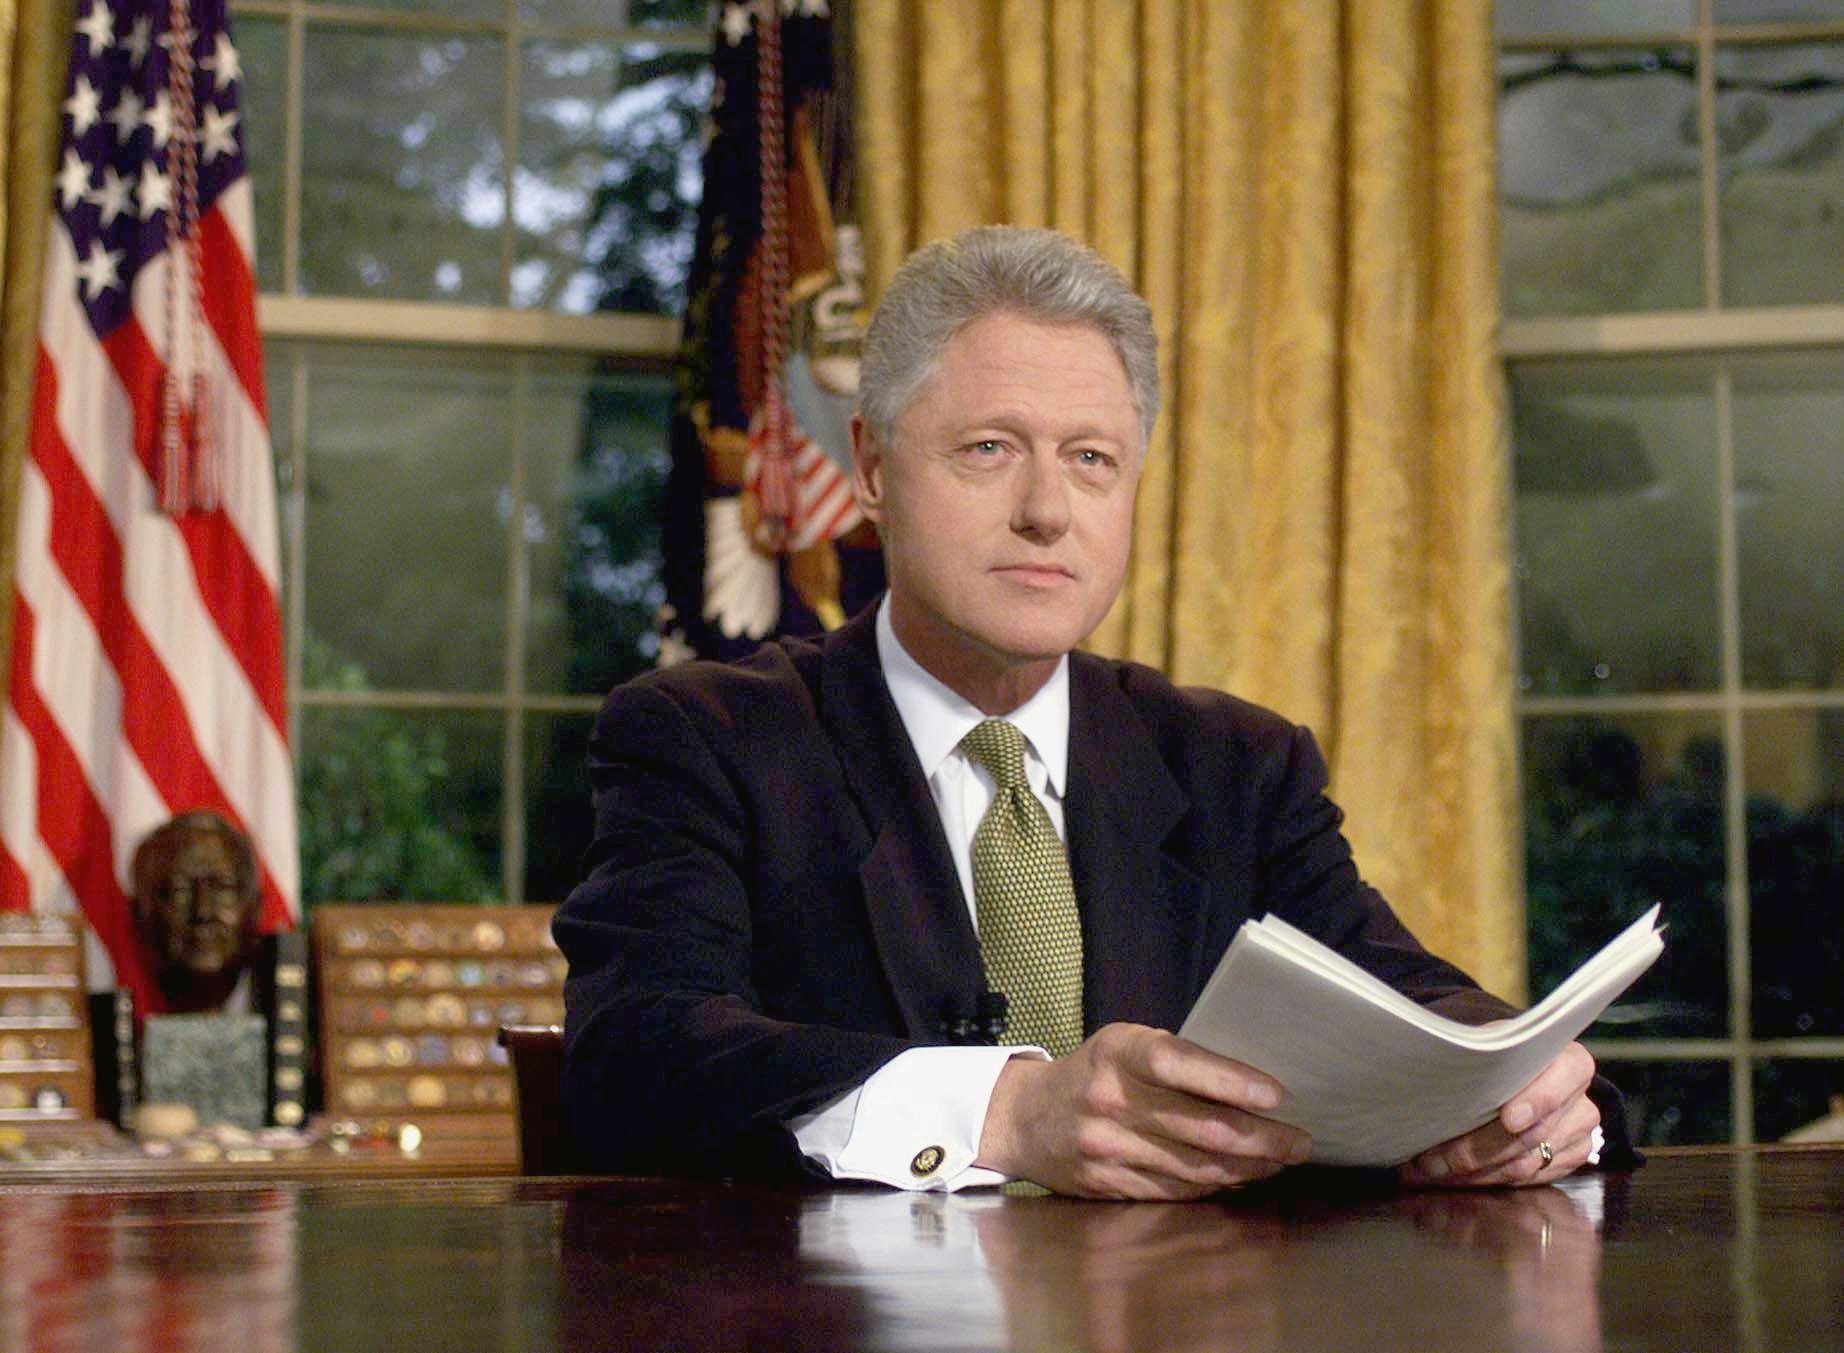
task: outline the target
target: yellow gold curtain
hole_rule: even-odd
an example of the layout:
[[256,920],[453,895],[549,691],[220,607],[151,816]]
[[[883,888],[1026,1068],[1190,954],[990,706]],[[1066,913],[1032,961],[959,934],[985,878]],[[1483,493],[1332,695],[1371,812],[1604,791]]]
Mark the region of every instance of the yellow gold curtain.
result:
[[5,702],[10,650],[12,578],[19,481],[28,432],[42,262],[51,198],[51,184],[59,127],[59,102],[70,42],[71,6],[68,0],[0,0],[0,180],[6,187],[0,198],[0,706]]
[[989,220],[1054,226],[1088,241],[1124,270],[1151,302],[1160,328],[1166,407],[1142,484],[1134,561],[1122,597],[1092,646],[1161,667],[1180,681],[1226,687],[1312,726],[1326,748],[1362,867],[1425,941],[1510,998],[1524,993],[1523,909],[1510,690],[1508,476],[1497,328],[1491,19],[1488,0],[855,0],[863,214],[874,289],[916,245]]

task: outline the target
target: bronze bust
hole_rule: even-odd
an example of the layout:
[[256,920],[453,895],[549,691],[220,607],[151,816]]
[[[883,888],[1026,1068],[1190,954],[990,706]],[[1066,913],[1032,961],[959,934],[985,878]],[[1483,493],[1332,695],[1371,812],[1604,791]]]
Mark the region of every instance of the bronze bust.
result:
[[245,835],[214,811],[193,811],[178,815],[151,833],[136,850],[132,867],[137,928],[153,977],[171,1013],[192,1013],[220,1009],[236,987],[258,947],[259,891],[254,851]]

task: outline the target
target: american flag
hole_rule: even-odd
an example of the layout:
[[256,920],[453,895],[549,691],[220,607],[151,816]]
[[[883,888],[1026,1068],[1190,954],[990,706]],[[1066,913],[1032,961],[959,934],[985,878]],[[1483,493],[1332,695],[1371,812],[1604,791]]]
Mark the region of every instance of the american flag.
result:
[[855,395],[863,300],[862,254],[850,207],[853,181],[849,39],[835,30],[831,0],[725,1],[714,38],[711,122],[704,153],[703,191],[679,361],[663,537],[667,605],[662,610],[662,663],[690,656],[737,658],[774,635],[810,633],[838,625],[881,593],[885,579],[875,531],[862,518],[851,488],[849,419]]
[[0,734],[0,910],[80,910],[144,1010],[161,1008],[135,947],[128,867],[138,841],[176,811],[213,808],[250,834],[259,860],[264,928],[291,928],[298,914],[298,861],[278,597],[277,523],[254,295],[252,205],[238,101],[243,75],[220,0],[79,0],[45,268],[30,446],[21,488],[9,697]]

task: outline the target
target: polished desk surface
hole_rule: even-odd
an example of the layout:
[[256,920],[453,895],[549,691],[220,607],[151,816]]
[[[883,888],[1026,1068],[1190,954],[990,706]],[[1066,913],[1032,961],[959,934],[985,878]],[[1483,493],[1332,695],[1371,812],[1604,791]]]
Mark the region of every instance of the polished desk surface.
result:
[[479,1349],[1356,1350],[1795,1350],[1844,1348],[1844,1149],[1660,1152],[1636,1175],[1576,1180],[1559,1189],[1460,1195],[1404,1194],[1364,1177],[1300,1175],[1287,1185],[1197,1204],[1100,1204],[1061,1199],[839,1191],[796,1194],[650,1180],[202,1181],[66,1183],[0,1180],[0,1348]]
[[246,1132],[241,1147],[219,1140],[221,1129],[166,1143],[165,1156],[149,1156],[149,1148],[104,1122],[37,1125],[18,1142],[0,1139],[0,1192],[28,1184],[84,1188],[236,1182],[392,1180],[517,1175],[519,1169],[517,1141],[497,1135],[420,1136],[414,1149],[401,1149],[395,1136],[375,1133],[352,1138],[325,1131],[323,1124],[303,1137],[300,1146],[272,1147]]

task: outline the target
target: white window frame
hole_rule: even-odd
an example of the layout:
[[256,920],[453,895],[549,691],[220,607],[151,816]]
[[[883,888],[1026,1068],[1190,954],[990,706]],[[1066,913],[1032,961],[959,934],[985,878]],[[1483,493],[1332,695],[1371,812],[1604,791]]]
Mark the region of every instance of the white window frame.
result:
[[[258,325],[265,342],[368,344],[463,351],[513,358],[511,490],[522,496],[527,449],[524,414],[533,372],[541,361],[559,356],[608,357],[667,370],[679,344],[680,322],[665,316],[619,313],[571,314],[541,309],[299,295],[304,55],[310,24],[415,36],[447,34],[499,38],[504,52],[502,143],[508,167],[519,163],[521,50],[527,40],[575,41],[616,47],[643,44],[665,51],[709,53],[711,27],[667,28],[534,22],[520,17],[518,0],[505,0],[499,18],[468,18],[312,0],[231,0],[233,23],[251,17],[286,24],[281,292],[258,296]],[[303,346],[273,379],[288,382],[290,462],[281,504],[284,566],[290,580],[284,622],[291,745],[299,746],[300,711],[311,707],[496,712],[504,719],[499,890],[505,903],[523,902],[526,870],[524,724],[531,714],[592,715],[602,703],[599,695],[532,694],[524,689],[524,647],[529,587],[517,513],[508,522],[505,679],[498,691],[460,692],[436,689],[304,690],[301,661],[306,622],[304,495],[309,417],[308,356]],[[509,296],[513,233],[508,224],[501,231],[500,290]],[[513,221],[514,174],[506,173],[504,222]]]
[[1519,696],[1516,705],[1521,731],[1527,716],[1585,716],[1698,712],[1720,716],[1725,766],[1725,907],[1727,927],[1728,1036],[1720,1038],[1600,1038],[1587,1044],[1598,1059],[1626,1062],[1726,1063],[1729,1068],[1731,1139],[1736,1145],[1755,1142],[1754,1064],[1765,1059],[1844,1061],[1844,1035],[1757,1040],[1752,1031],[1752,975],[1743,744],[1744,715],[1763,710],[1844,709],[1844,690],[1753,692],[1745,690],[1741,673],[1739,560],[1734,495],[1733,382],[1724,360],[1777,352],[1811,351],[1844,354],[1844,305],[1722,308],[1719,182],[1715,155],[1715,54],[1722,49],[1804,42],[1844,42],[1844,21],[1737,25],[1714,22],[1714,0],[1699,0],[1695,27],[1620,34],[1546,34],[1499,41],[1502,55],[1616,48],[1675,46],[1693,47],[1697,59],[1701,217],[1703,241],[1702,308],[1678,311],[1507,319],[1500,343],[1508,373],[1554,362],[1576,363],[1642,357],[1715,360],[1714,411],[1717,424],[1721,670],[1718,689],[1706,692],[1588,696]]

